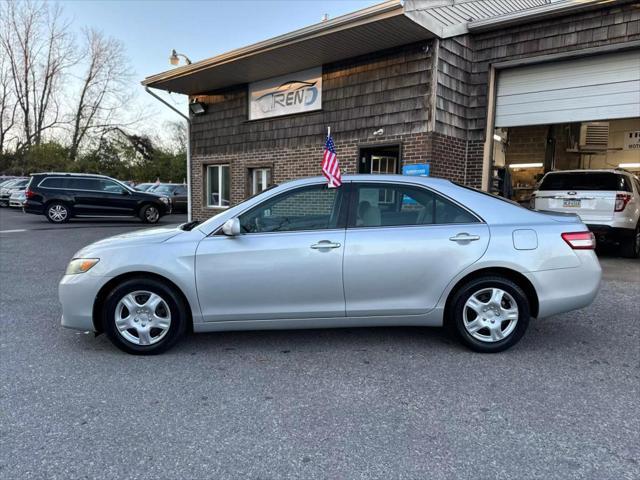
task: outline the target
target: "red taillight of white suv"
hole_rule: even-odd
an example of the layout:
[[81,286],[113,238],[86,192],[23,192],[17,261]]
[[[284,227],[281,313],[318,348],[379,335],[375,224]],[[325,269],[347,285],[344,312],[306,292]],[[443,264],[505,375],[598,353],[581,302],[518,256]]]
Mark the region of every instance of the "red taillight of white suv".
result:
[[625,194],[617,193],[616,196],[615,207],[614,211],[616,212],[620,212],[624,210],[626,206],[630,201],[632,197],[631,194]]
[[594,234],[591,232],[569,232],[563,233],[561,235],[563,239],[572,249],[581,250],[591,250],[595,249],[596,245],[596,240]]

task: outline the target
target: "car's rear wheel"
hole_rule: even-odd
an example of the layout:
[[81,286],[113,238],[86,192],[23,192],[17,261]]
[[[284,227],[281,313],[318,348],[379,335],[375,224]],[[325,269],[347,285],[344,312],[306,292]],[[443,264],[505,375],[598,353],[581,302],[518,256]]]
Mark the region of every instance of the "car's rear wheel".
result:
[[133,354],[157,354],[165,351],[173,345],[185,331],[187,320],[187,310],[182,299],[173,289],[161,282],[151,279],[130,279],[117,286],[106,298],[103,311],[103,328],[110,339],[116,346],[126,352]]
[[636,258],[640,257],[640,222],[636,227],[632,237],[622,242],[621,247],[621,253],[623,257],[630,258]]
[[45,214],[49,222],[58,224],[68,222],[71,216],[71,212],[69,207],[66,204],[58,202],[53,202],[48,204],[46,208]]
[[488,276],[474,279],[457,290],[452,299],[448,321],[454,332],[463,343],[473,350],[484,353],[491,353],[503,351],[515,345],[521,338],[527,329],[530,318],[530,308],[528,298],[522,289],[513,281],[504,277]]
[[142,207],[140,211],[140,217],[143,222],[147,223],[154,224],[158,222],[160,218],[160,213],[158,209],[155,205],[148,204]]

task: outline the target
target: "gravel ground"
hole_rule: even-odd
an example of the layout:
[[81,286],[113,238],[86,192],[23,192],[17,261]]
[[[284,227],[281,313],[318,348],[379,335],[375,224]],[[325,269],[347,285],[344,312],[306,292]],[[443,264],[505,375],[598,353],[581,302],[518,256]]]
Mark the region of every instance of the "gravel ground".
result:
[[[635,479],[640,478],[640,312],[640,261],[603,257],[604,282],[599,296],[590,308],[533,322],[523,340],[512,350],[498,355],[476,355],[450,340],[440,329],[392,328],[222,333],[190,335],[164,356],[134,358],[115,349],[106,339],[60,328],[56,288],[68,260],[77,249],[100,238],[143,226],[134,220],[118,222],[75,222],[57,227],[38,217],[1,209],[0,216],[0,479],[227,479],[331,478],[336,479]],[[163,218],[164,223],[180,223],[184,217]]]

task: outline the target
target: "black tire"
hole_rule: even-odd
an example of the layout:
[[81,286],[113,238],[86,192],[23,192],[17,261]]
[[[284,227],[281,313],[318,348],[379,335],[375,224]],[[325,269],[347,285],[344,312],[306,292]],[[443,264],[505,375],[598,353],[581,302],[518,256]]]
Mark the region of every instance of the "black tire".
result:
[[[455,292],[448,310],[447,326],[461,342],[474,351],[482,353],[496,353],[508,349],[517,343],[523,336],[528,326],[530,319],[530,307],[528,299],[523,290],[513,281],[504,277],[496,276],[487,276],[474,279],[465,284]],[[491,288],[496,288],[506,292],[512,299],[506,298],[502,302],[511,309],[510,300],[515,301],[518,310],[517,319],[509,334],[502,339],[484,341],[474,337],[465,326],[464,314],[466,302],[475,294]],[[491,324],[495,320],[508,331],[510,324],[507,320],[502,320],[498,317],[493,317],[492,308],[486,307],[490,311],[484,315],[492,315]],[[491,332],[487,327],[476,332],[480,336],[491,336]],[[467,311],[467,319],[473,320],[475,313]]]
[[45,211],[45,215],[48,221],[55,224],[59,224],[68,222],[72,215],[72,212],[69,206],[64,203],[60,202],[51,202],[46,206]]
[[[134,278],[125,281],[112,290],[105,299],[102,315],[102,324],[103,330],[115,346],[128,353],[138,355],[150,355],[162,353],[172,347],[185,332],[188,321],[188,310],[179,293],[164,283],[154,279]],[[116,325],[116,310],[120,301],[129,293],[145,291],[159,295],[168,307],[170,314],[170,324],[166,333],[155,343],[144,345],[133,343],[125,338],[124,334],[121,334]],[[130,336],[138,336],[137,330],[128,329]]]
[[626,258],[640,258],[640,222],[636,227],[632,237],[622,242],[621,243],[621,255]]
[[140,219],[145,223],[154,224],[158,222],[161,216],[160,211],[156,205],[151,204],[147,204],[142,206],[140,210],[139,215]]

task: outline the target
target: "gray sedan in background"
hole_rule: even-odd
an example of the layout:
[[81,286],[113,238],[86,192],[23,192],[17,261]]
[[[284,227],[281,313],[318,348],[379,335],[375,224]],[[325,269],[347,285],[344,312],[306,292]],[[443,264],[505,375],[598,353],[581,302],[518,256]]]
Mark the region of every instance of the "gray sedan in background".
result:
[[342,187],[330,189],[323,178],[299,179],[268,190],[200,224],[193,222],[174,228],[158,228],[117,236],[96,242],[76,253],[59,285],[59,294],[63,309],[63,327],[106,333],[116,346],[132,354],[160,353],[174,344],[185,331],[205,332],[235,330],[356,327],[363,326],[445,326],[467,346],[479,352],[498,352],[513,346],[524,335],[531,318],[541,318],[590,305],[600,287],[601,269],[594,251],[595,239],[577,216],[531,211],[497,197],[443,180],[423,177],[358,175],[345,177]]

